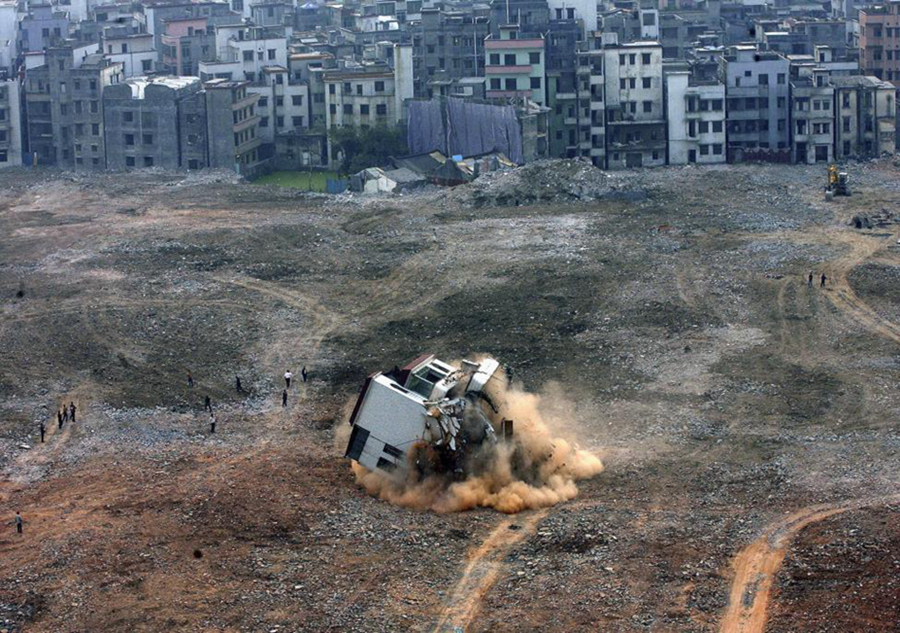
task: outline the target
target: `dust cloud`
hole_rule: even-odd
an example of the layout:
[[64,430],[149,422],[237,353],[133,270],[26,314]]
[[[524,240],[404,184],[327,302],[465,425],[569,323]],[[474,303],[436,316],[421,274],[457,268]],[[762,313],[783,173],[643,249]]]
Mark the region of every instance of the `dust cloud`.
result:
[[356,462],[351,463],[357,481],[371,494],[401,506],[444,513],[462,511],[480,507],[489,507],[505,513],[516,513],[524,510],[547,507],[574,498],[578,493],[576,481],[589,478],[602,472],[604,466],[596,455],[579,447],[570,437],[577,427],[571,405],[564,397],[562,389],[552,384],[540,395],[527,392],[502,380],[492,381],[490,397],[498,407],[498,417],[514,420],[514,440],[483,445],[477,457],[477,465],[463,481],[444,475],[433,475],[420,479],[414,468],[403,468],[391,473],[369,470]]

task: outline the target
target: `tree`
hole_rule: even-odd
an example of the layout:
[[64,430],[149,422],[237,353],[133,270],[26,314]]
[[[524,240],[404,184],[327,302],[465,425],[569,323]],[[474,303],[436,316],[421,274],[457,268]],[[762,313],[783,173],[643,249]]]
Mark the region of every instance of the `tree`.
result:
[[373,127],[357,128],[348,126],[336,128],[331,131],[332,142],[342,154],[343,158],[340,169],[341,173],[348,175],[355,173],[369,167],[381,167],[386,165],[391,157],[407,155],[408,151],[405,126],[400,125],[378,125]]

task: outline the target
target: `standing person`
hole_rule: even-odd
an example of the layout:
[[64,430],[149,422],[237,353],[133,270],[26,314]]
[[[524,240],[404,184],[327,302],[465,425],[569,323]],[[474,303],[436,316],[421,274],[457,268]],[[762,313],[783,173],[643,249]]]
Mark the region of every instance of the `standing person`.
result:
[[240,377],[236,375],[235,377],[236,385],[236,390],[238,393],[242,393],[243,391],[242,385]]
[[827,278],[825,273],[823,272],[821,276],[821,284],[820,284],[822,288],[826,287],[826,282]]
[[58,423],[59,429],[62,429],[63,423],[63,412],[60,410],[58,410],[57,415],[58,419]]
[[306,383],[308,379],[308,372],[305,366],[303,366],[301,372],[301,376],[304,383]]
[[808,278],[808,287],[811,288],[813,284],[813,272],[811,271],[809,271]]
[[62,418],[63,422],[67,422],[69,420],[69,416],[68,409],[64,403],[63,402],[62,409]]
[[21,516],[19,511],[16,511],[14,521],[16,528],[17,534],[23,534],[23,520]]
[[291,380],[293,377],[292,371],[288,370],[287,370],[284,375],[285,384],[287,389],[291,388],[290,387]]
[[209,411],[212,415],[212,410],[211,399],[209,395],[205,395],[205,401],[204,405],[205,409]]
[[44,443],[45,435],[45,425],[43,421],[41,421],[39,429],[40,429],[41,443]]
[[213,434],[215,433],[216,423],[216,419],[215,415],[211,412],[210,413],[210,419],[209,417],[210,425],[210,433]]
[[191,372],[188,372],[187,379],[188,384],[189,388],[193,388],[194,384],[193,378]]
[[76,420],[76,407],[74,404],[74,402],[70,402],[69,410],[70,416],[69,414],[70,420],[74,423]]
[[282,392],[282,406],[286,408],[288,397],[288,393],[286,389],[285,388]]

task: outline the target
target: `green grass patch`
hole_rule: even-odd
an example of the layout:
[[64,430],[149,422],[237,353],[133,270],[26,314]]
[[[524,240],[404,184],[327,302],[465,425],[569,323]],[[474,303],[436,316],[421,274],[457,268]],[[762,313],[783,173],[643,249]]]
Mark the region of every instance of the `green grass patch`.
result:
[[272,185],[295,188],[303,190],[322,192],[326,192],[326,183],[328,179],[337,179],[339,175],[335,172],[331,172],[315,171],[311,172],[283,171],[277,171],[261,177],[253,181],[253,184]]

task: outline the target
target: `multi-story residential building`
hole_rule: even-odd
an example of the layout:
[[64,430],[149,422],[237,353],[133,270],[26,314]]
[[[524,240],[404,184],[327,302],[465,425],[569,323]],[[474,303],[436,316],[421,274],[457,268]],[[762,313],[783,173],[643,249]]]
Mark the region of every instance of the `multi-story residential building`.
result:
[[726,127],[728,150],[732,156],[731,160],[740,160],[747,150],[788,150],[790,146],[790,87],[789,82],[790,62],[778,53],[759,51],[756,46],[741,45],[733,47],[721,60],[720,77],[726,85]]
[[[189,168],[189,160],[194,169],[205,166],[207,130],[204,104],[205,96],[199,79],[194,77],[162,77],[156,78],[138,77],[109,87],[103,92],[104,127],[107,169],[121,169],[147,167],[159,167],[167,169]],[[186,114],[198,112],[204,114],[190,119]]]
[[336,69],[336,62],[333,55],[324,52],[292,53],[289,59],[291,78],[291,83],[307,85],[308,95],[308,127],[322,130],[326,130],[326,89],[324,81],[324,74],[327,69]]
[[48,3],[46,4],[31,4],[27,13],[19,19],[18,51],[21,53],[41,51],[58,44],[69,37],[69,29],[70,21],[68,12]]
[[850,157],[877,157],[894,151],[896,128],[896,90],[891,83],[868,76],[841,76],[831,78],[831,83],[834,87],[835,97],[834,111],[836,116],[835,125],[835,153],[838,160]]
[[206,99],[206,113],[208,148],[208,166],[233,169],[242,174],[251,175],[260,162],[259,148],[262,142],[258,134],[259,115],[255,112],[259,95],[248,91],[249,81],[231,81],[223,79],[214,79],[204,84]]
[[468,11],[448,11],[437,8],[421,9],[421,20],[410,27],[413,45],[414,80],[415,96],[421,98],[429,98],[436,94],[435,81],[452,82],[463,77],[484,75],[484,40],[489,32],[489,17],[486,10],[473,8]]
[[519,38],[518,27],[514,25],[500,27],[497,39],[492,33],[485,40],[485,73],[488,83],[486,94],[488,99],[505,99],[527,97],[535,103],[542,106],[546,104],[545,69],[545,42],[543,37]]
[[22,147],[21,143],[22,137],[19,83],[17,79],[0,79],[0,168],[15,166],[22,164]]
[[[191,18],[213,18],[225,16],[230,16],[232,22],[237,22],[240,18],[232,12],[231,7],[228,3],[217,0],[199,0],[195,2],[188,0],[173,3],[172,0],[142,0],[147,23],[147,32],[154,35],[154,46],[157,50],[162,51],[162,37],[166,30],[166,22],[172,20],[179,20]],[[237,3],[242,0],[232,0]],[[213,55],[217,51],[213,50]]]
[[112,29],[107,29],[104,33],[102,48],[106,58],[116,63],[121,63],[126,78],[155,72],[158,58],[157,52],[153,46],[153,35],[146,33],[127,34],[117,33]]
[[79,48],[66,45],[47,49],[43,65],[26,70],[25,93],[29,150],[40,164],[52,164],[71,169],[103,169],[105,165],[102,92],[108,86],[124,81],[122,65],[104,58],[97,45]]
[[688,70],[674,70],[665,74],[668,142],[668,164],[707,164],[722,163],[726,162],[725,103],[725,85],[717,79],[705,78]]
[[18,16],[18,4],[17,0],[0,0],[0,71],[5,70],[11,70],[13,63],[17,56]]
[[569,142],[577,142],[576,150],[578,155],[589,159],[596,167],[606,168],[606,148],[605,75],[605,53],[602,47],[589,50],[586,46],[578,55],[577,79],[576,88],[577,109],[574,111],[577,116],[577,126],[576,135],[569,133]]
[[606,161],[608,169],[664,165],[666,161],[666,133],[665,106],[663,95],[662,46],[655,42],[636,42],[604,46],[604,54],[606,129]]
[[827,70],[812,64],[804,64],[791,66],[791,139],[792,161],[800,163],[831,162],[834,158],[834,87],[829,83]]
[[863,73],[890,82],[895,86],[900,87],[900,0],[890,0],[882,4],[859,9],[860,47],[860,63]]

